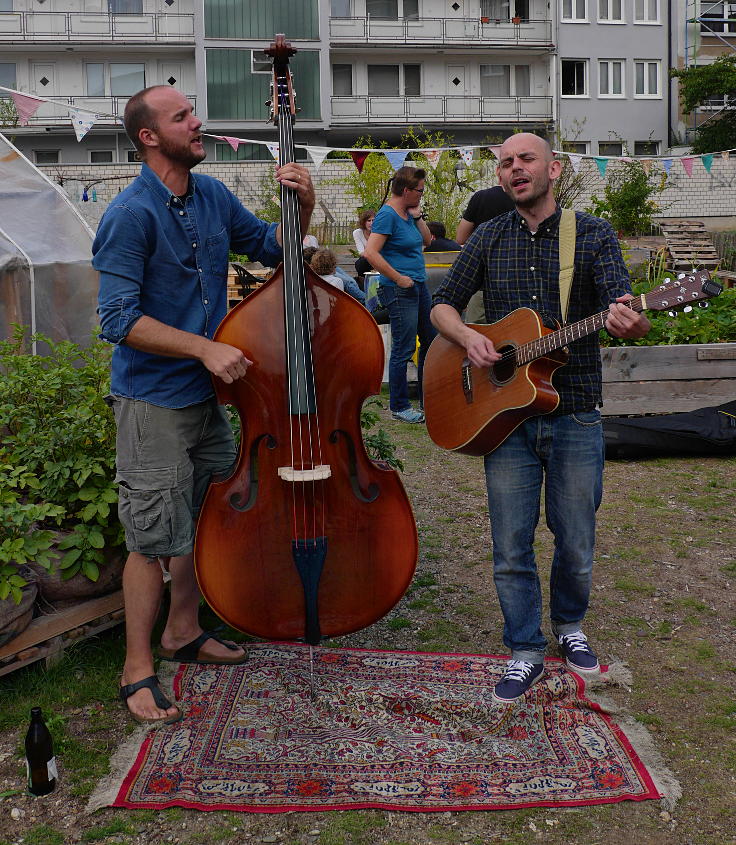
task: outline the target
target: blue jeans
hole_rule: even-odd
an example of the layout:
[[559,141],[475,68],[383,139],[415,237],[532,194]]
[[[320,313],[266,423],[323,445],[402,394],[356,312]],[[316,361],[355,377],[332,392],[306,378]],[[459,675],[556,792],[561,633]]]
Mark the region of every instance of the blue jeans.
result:
[[390,405],[391,411],[401,411],[410,407],[407,382],[407,364],[414,354],[416,347],[416,339],[418,335],[420,345],[418,357],[418,383],[421,401],[421,391],[424,361],[428,347],[437,333],[430,320],[431,296],[424,281],[409,288],[402,288],[395,285],[381,285],[378,290],[378,297],[380,304],[388,309],[392,340],[388,371],[389,379]]
[[550,615],[553,633],[559,635],[578,630],[587,610],[591,588],[596,512],[601,501],[604,454],[603,430],[599,412],[594,410],[568,415],[534,417],[523,423],[495,450],[485,457],[485,469],[493,544],[494,580],[504,619],[503,642],[511,650],[513,659],[537,663],[542,661],[547,642],[542,632],[542,598],[533,545],[535,532],[539,520],[541,491],[544,481],[546,522],[554,537],[554,553],[550,577]]

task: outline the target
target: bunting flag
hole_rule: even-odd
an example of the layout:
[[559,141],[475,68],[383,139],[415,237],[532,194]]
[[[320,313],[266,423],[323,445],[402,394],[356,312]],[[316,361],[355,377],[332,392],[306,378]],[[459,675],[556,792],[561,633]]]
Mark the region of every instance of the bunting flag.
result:
[[435,169],[438,163],[442,153],[442,151],[438,149],[431,149],[429,150],[424,150],[422,151],[432,169]]
[[327,147],[307,147],[307,152],[311,158],[316,170],[318,171],[327,155],[331,152],[331,148]]
[[19,123],[24,126],[28,125],[28,121],[36,112],[40,106],[45,100],[16,92],[11,92],[10,95],[13,100],[19,119]]
[[460,147],[459,150],[461,156],[466,165],[469,166],[472,162],[473,158],[474,148],[472,147]]
[[595,157],[595,161],[599,171],[601,177],[605,177],[606,170],[608,162],[608,159],[603,157]]
[[641,160],[641,165],[646,175],[649,175],[651,168],[652,162],[648,159]]
[[683,168],[689,177],[692,177],[693,163],[694,160],[693,157],[687,156],[680,159]]
[[227,142],[233,150],[237,153],[240,144],[242,143],[240,139],[230,136],[213,136],[219,139]]
[[278,162],[279,160],[279,144],[277,143],[266,142],[266,145],[273,158]]
[[76,136],[78,142],[82,140],[92,127],[97,119],[97,114],[83,113],[73,109],[70,112],[70,117]]
[[487,148],[492,152],[492,153],[494,157],[498,160],[500,160],[500,153],[501,145],[492,145]]
[[662,159],[662,165],[664,169],[667,176],[669,175],[673,162],[671,158]]
[[395,172],[398,169],[403,166],[408,154],[408,150],[385,150],[384,153]]
[[711,172],[711,168],[713,161],[713,154],[703,154],[701,158],[702,163],[706,171],[709,173]]
[[568,153],[568,158],[574,172],[578,173],[583,156],[580,154]]
[[727,161],[728,159],[729,161],[730,151],[726,150],[721,153],[722,159]]
[[351,151],[350,154],[353,161],[358,171],[358,173],[362,173],[363,167],[367,158],[370,153],[367,151]]

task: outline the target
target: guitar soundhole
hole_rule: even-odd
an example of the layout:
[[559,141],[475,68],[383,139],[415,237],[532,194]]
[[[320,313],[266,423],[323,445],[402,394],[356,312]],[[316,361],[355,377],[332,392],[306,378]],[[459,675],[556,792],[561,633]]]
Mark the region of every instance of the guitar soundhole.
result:
[[489,371],[489,377],[491,382],[498,386],[503,386],[513,379],[516,371],[517,362],[515,345],[507,345],[498,348],[498,352],[503,356],[502,359],[492,366]]

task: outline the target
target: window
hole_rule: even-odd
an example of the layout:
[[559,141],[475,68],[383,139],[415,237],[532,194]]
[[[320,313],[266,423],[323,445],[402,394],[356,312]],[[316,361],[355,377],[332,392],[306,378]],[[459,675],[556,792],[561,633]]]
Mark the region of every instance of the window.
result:
[[562,96],[573,96],[584,97],[588,96],[587,81],[587,60],[563,60],[561,62],[561,92]]
[[587,0],[562,0],[562,21],[587,21]]
[[90,163],[113,163],[113,150],[90,150]]
[[137,150],[133,149],[127,149],[126,152],[126,161],[129,163],[137,163],[141,161]]
[[659,22],[659,0],[635,0],[634,7],[634,21],[640,23],[655,23]]
[[109,67],[110,77],[110,94],[113,96],[131,96],[146,87],[145,78],[145,65],[141,63],[110,63]]
[[736,3],[713,2],[708,4],[707,8],[701,8],[701,16],[700,31],[705,34],[712,33],[736,33],[736,20],[729,22],[723,19],[730,18],[736,18]]
[[623,7],[622,0],[598,0],[598,18],[599,22],[623,22]]
[[16,63],[0,62],[0,85],[9,88],[16,89]]
[[59,164],[60,160],[60,150],[35,150],[34,155],[35,163],[38,165],[48,165]]
[[588,154],[588,142],[576,141],[572,142],[568,141],[563,141],[563,150],[570,153],[584,155]]
[[623,155],[623,142],[599,142],[599,156],[618,157]]
[[634,61],[635,75],[635,96],[640,97],[648,97],[657,98],[660,96],[659,89],[659,61],[642,61]]
[[420,65],[410,65],[368,65],[368,96],[417,96],[421,94]]
[[143,14],[143,0],[108,0],[109,14],[116,15],[126,14],[139,15]]
[[352,78],[352,66],[348,64],[332,64],[332,92],[333,96],[351,96],[353,93]]
[[528,20],[529,16],[529,0],[481,0],[481,9],[480,13],[482,17],[487,17],[493,20],[500,20],[507,21],[514,17],[518,17],[524,20]]
[[634,141],[634,156],[645,156],[650,155],[655,156],[659,154],[660,142],[658,141]]
[[530,67],[526,65],[480,65],[481,96],[490,97],[530,96]]
[[251,50],[251,72],[254,74],[266,74],[271,75],[273,71],[273,66],[272,59],[262,50]]
[[418,0],[366,0],[366,13],[370,17],[393,20],[397,20],[400,18],[410,20],[417,20],[419,17]]
[[514,74],[515,84],[515,96],[527,97],[530,96],[530,67],[527,65],[516,65]]
[[352,17],[351,0],[331,0],[331,4],[330,13],[331,17],[340,18],[348,18]]
[[0,0],[0,12],[13,12],[13,0]]
[[100,63],[89,63],[85,65],[86,88],[86,92],[88,96],[100,97],[105,96],[105,83],[104,64]]
[[624,97],[624,64],[623,60],[601,60],[599,63],[599,96],[604,97]]

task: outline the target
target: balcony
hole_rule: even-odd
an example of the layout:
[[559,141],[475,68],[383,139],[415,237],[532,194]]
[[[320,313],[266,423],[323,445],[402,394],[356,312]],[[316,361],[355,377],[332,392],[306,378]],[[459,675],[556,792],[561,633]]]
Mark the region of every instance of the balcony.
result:
[[421,18],[416,20],[375,18],[370,16],[359,18],[330,18],[330,42],[332,46],[346,45],[359,46],[385,44],[408,45],[441,45],[485,47],[492,46],[516,46],[539,47],[552,45],[552,22],[548,20],[525,20],[517,24],[509,20],[477,18],[452,19],[444,18]]
[[[72,129],[69,110],[65,106],[84,109],[98,112],[99,116],[94,125],[98,127],[109,127],[122,124],[115,116],[122,116],[125,106],[131,95],[123,96],[99,97],[78,96],[56,97],[51,101],[42,102],[35,114],[29,119],[27,127],[19,126],[13,128],[13,134],[22,134],[25,130],[53,126]],[[186,95],[188,99],[196,110],[196,97],[192,95]]]
[[117,41],[123,43],[139,43],[160,42],[182,44],[194,44],[194,16],[190,14],[152,14],[130,15],[91,14],[76,12],[20,12],[0,12],[0,43],[14,42],[20,39],[30,43],[81,42]]
[[430,121],[434,123],[535,123],[552,119],[552,97],[498,97],[439,95],[401,97],[357,95],[331,98],[332,117],[331,122],[332,126],[370,123],[391,125],[400,122],[408,124],[423,121]]

